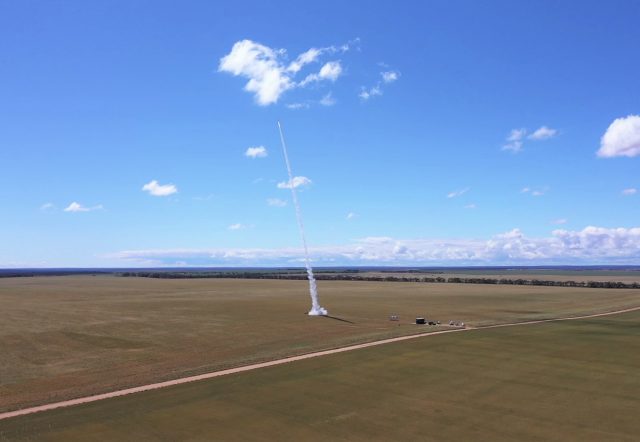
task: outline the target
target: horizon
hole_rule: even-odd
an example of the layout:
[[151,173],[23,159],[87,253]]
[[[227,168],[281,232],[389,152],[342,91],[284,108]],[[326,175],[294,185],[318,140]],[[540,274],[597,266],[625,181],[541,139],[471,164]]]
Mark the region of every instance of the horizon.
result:
[[[315,266],[313,271],[322,272],[326,270],[380,270],[385,269],[406,271],[411,270],[427,271],[450,270],[574,270],[578,271],[587,270],[598,270],[607,271],[611,270],[634,271],[640,271],[640,265],[536,265],[514,266],[488,265],[466,266],[385,266],[381,265],[359,266]],[[125,271],[130,270],[143,271],[147,270],[170,271],[180,271],[195,272],[203,270],[223,271],[230,270],[306,270],[304,265],[297,266],[219,266],[161,267],[44,267],[22,268],[0,268],[0,274],[4,273],[34,271],[80,271],[84,272],[99,271]]]

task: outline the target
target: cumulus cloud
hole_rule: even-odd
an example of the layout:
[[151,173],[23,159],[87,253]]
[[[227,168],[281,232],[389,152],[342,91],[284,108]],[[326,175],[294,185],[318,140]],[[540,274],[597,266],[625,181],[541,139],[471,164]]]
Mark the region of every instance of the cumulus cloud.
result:
[[66,212],[86,212],[103,209],[103,205],[98,205],[91,207],[86,207],[76,202],[72,202],[63,210]]
[[529,187],[524,187],[521,191],[521,193],[527,193],[535,197],[542,196],[550,189],[547,187],[540,189],[533,189]]
[[372,97],[382,95],[382,91],[380,87],[377,85],[368,89],[363,86],[361,89],[360,93],[358,95],[361,99],[365,101],[371,98]]
[[258,146],[256,147],[249,147],[245,152],[245,156],[253,159],[266,157],[268,154],[267,149],[263,146]]
[[623,118],[619,118],[613,121],[601,139],[601,146],[597,153],[598,156],[604,158],[624,156],[629,157],[634,157],[640,155],[640,115],[630,115]]
[[295,61],[291,62],[289,66],[287,67],[287,71],[296,73],[301,70],[303,66],[310,63],[315,62],[318,58],[324,51],[323,49],[312,48],[299,55]]
[[447,198],[455,198],[460,196],[468,192],[471,189],[468,187],[460,190],[450,192],[447,194]]
[[247,226],[243,224],[239,223],[235,223],[228,226],[228,230],[242,230],[247,228]]
[[502,150],[517,153],[522,152],[525,138],[534,141],[540,141],[549,139],[554,137],[558,134],[558,130],[550,128],[546,126],[542,126],[527,136],[528,130],[525,128],[520,128],[512,129],[506,139],[505,143],[502,147]]
[[334,82],[341,75],[342,71],[342,67],[339,61],[333,61],[327,63],[323,65],[319,72],[308,75],[297,85],[303,87],[311,83],[320,81],[324,80],[328,80]]
[[356,218],[357,216],[357,214],[353,212],[349,212],[346,216],[346,220],[352,220]]
[[243,40],[235,43],[232,48],[231,52],[220,59],[218,70],[222,72],[228,72],[235,76],[242,76],[249,79],[245,86],[246,91],[253,92],[256,100],[260,105],[267,105],[277,102],[281,94],[295,86],[280,60],[285,52],[281,50],[276,50],[250,40]]
[[297,102],[299,103],[290,103],[285,105],[288,109],[295,110],[303,109],[307,109],[310,107],[308,103],[301,103]]
[[[373,97],[382,95],[383,93],[382,85],[392,83],[398,80],[400,76],[400,71],[384,71],[380,72],[381,80],[374,85],[370,87],[361,86],[361,89],[358,95],[363,101],[366,101]],[[383,66],[387,67],[387,64],[382,63]]]
[[310,179],[304,176],[297,176],[290,180],[285,182],[281,182],[277,184],[277,188],[282,189],[286,189],[297,188],[301,186],[306,186],[312,183]]
[[520,129],[512,129],[508,137],[507,136],[507,141],[515,141],[520,140],[526,135],[527,131],[524,127]]
[[529,139],[534,140],[543,140],[551,138],[557,135],[558,131],[555,129],[550,128],[546,126],[543,126],[538,129],[528,136]]
[[336,81],[343,71],[340,61],[335,60],[325,63],[317,73],[308,74],[301,82],[296,82],[295,77],[305,66],[317,62],[324,54],[333,54],[347,52],[351,47],[351,42],[338,47],[334,46],[323,48],[312,48],[302,53],[292,63],[286,64],[287,52],[283,49],[274,49],[259,43],[246,39],[235,43],[229,53],[220,59],[218,71],[249,79],[243,89],[254,94],[254,98],[259,105],[265,106],[276,103],[282,94],[291,89],[305,86],[313,82],[328,81]]
[[512,129],[506,140],[507,143],[502,146],[502,150],[509,151],[516,153],[521,152],[523,144],[523,139],[527,132],[527,130],[523,128],[520,129]]
[[276,207],[283,207],[287,205],[287,201],[281,199],[275,198],[269,198],[267,199],[267,203],[269,206]]
[[381,72],[381,75],[384,83],[391,83],[399,79],[400,75],[401,74],[397,71],[384,71],[386,72]]
[[161,185],[157,180],[153,180],[143,186],[142,190],[147,192],[151,195],[156,196],[168,196],[174,194],[178,192],[178,190],[176,186],[172,184]]
[[322,98],[319,102],[321,105],[326,106],[333,106],[336,102],[335,97],[334,99],[331,92],[330,92],[325,95]]
[[331,81],[335,81],[342,73],[342,67],[339,61],[332,61],[323,65],[318,74],[320,79],[326,79]]
[[[550,236],[537,238],[527,236],[518,228],[494,236],[486,240],[476,239],[397,239],[386,237],[367,237],[342,245],[334,245],[311,248],[310,253],[316,263],[331,265],[496,265],[507,264],[532,265],[557,264],[635,264],[640,258],[640,227],[628,228],[610,228],[590,226],[578,231],[554,230]],[[280,248],[274,249],[254,248],[234,249],[191,249],[123,251],[111,256],[128,262],[143,265],[172,265],[181,261],[193,265],[270,265],[302,263],[305,255],[299,248]]]
[[76,202],[72,202],[63,210],[66,212],[86,212],[90,210],[91,209],[87,208]]
[[634,195],[637,193],[637,189],[635,188],[627,188],[628,189],[624,189],[622,192],[623,195],[628,196]]

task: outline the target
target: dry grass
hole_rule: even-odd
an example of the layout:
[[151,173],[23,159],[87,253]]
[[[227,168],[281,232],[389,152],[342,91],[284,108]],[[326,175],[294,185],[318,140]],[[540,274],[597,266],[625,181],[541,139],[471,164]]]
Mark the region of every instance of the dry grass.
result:
[[[478,324],[545,318],[603,311],[640,305],[640,291],[475,285],[320,281],[322,301],[332,314],[350,322],[305,316],[309,303],[306,281],[205,279],[201,280],[166,280],[111,277],[72,276],[65,277],[10,278],[0,280],[0,309],[3,315],[0,332],[0,411],[55,401],[234,366],[358,342],[423,331],[410,323],[418,315],[447,321],[452,318]],[[387,320],[390,313],[400,314],[400,324]]]
[[640,433],[637,411],[640,407],[640,312],[611,317],[449,334],[328,356],[196,383],[179,386],[0,422],[0,440],[41,440],[45,441],[98,440],[138,441],[143,440],[192,440],[257,441],[288,440],[320,441],[331,440],[368,441],[374,440],[581,441],[635,441]]

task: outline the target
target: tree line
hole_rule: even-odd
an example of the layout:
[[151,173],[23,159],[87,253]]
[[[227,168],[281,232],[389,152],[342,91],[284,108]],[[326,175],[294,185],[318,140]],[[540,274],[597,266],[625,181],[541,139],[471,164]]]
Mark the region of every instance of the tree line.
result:
[[[389,276],[360,275],[356,274],[324,274],[320,273],[315,276],[317,280],[340,281],[406,282],[439,283],[480,284],[540,286],[563,287],[634,289],[640,289],[640,282],[629,283],[609,281],[566,281],[531,279],[522,279],[471,277],[449,277]],[[182,272],[160,271],[132,271],[117,273],[123,277],[140,277],[170,279],[221,278],[252,279],[307,280],[306,273],[302,272],[281,273],[275,272],[245,272],[241,271],[219,272]]]

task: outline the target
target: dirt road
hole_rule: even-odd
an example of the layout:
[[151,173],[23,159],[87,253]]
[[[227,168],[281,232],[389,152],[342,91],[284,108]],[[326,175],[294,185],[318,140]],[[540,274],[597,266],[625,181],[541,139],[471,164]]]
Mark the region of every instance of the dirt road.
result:
[[223,370],[162,382],[144,385],[111,392],[37,406],[8,412],[0,413],[0,420],[45,411],[93,402],[116,397],[188,383],[263,368],[279,365],[302,360],[366,348],[396,342],[443,334],[505,327],[520,326],[563,321],[585,319],[618,314],[640,310],[640,306],[621,310],[578,316],[508,323],[477,327],[453,328],[381,340],[295,356]]

